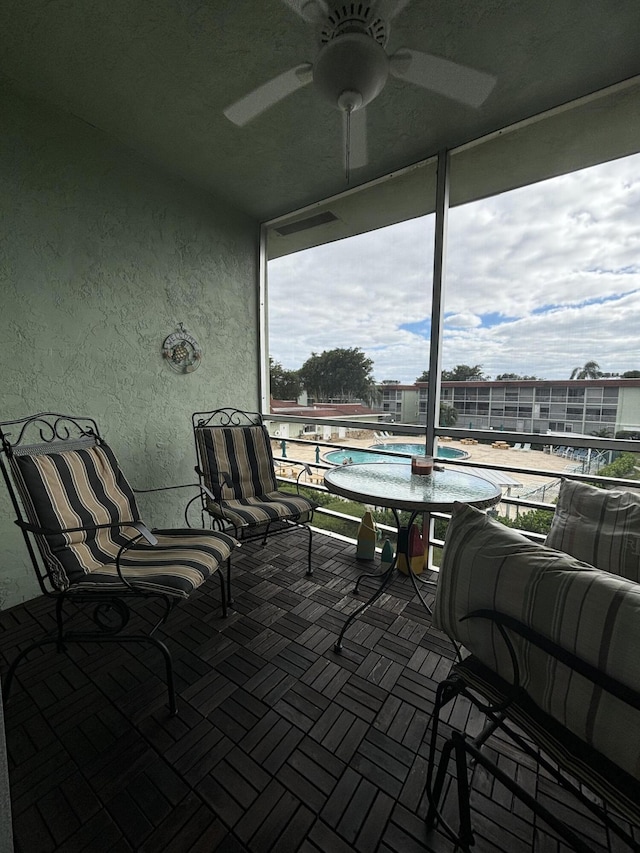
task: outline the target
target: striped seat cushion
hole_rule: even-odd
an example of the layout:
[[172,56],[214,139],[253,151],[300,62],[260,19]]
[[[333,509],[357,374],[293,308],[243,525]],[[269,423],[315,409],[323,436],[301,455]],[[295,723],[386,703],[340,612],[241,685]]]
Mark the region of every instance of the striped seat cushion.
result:
[[221,505],[209,502],[207,507],[211,513],[228,521],[238,528],[249,526],[263,525],[286,520],[302,523],[309,521],[315,508],[316,504],[302,496],[293,495],[278,491],[256,497],[251,497],[234,500],[223,501]]
[[[486,618],[462,618],[479,609],[495,610],[519,621],[632,690],[640,692],[640,587],[635,583],[597,569],[566,554],[531,541],[471,507],[456,505],[448,528],[434,607],[433,624],[465,647],[486,666],[509,682],[513,677],[513,668],[505,643],[495,625]],[[575,735],[633,777],[640,777],[640,712],[520,636],[510,633],[519,663],[521,685],[534,703]]]
[[[190,529],[174,531],[157,535],[157,545],[151,545],[144,539],[140,539],[121,556],[120,565],[126,579],[140,589],[150,590],[179,598],[186,598],[212,575],[229,556],[236,543],[232,538],[221,533],[212,534],[208,531],[197,531]],[[74,584],[74,589],[87,590],[121,585],[115,561],[85,575],[84,579]]]
[[[120,584],[114,562],[121,547],[140,534],[133,525],[141,520],[134,494],[108,445],[102,444],[66,451],[25,453],[11,458],[13,473],[30,523],[48,532],[36,535],[37,543],[55,586],[59,589],[73,587],[92,588],[105,583]],[[194,537],[186,531],[178,531],[176,536],[159,536],[159,547],[152,547],[145,540],[139,541],[122,556],[121,564],[129,581],[135,580],[147,589],[160,587],[169,594],[185,597],[216,570],[220,561],[228,558],[233,542],[230,538],[203,532]],[[76,528],[115,524],[112,528],[72,530]]]
[[553,521],[546,540],[548,546],[567,553],[596,567],[640,583],[640,494],[627,491],[604,490],[585,483],[564,480],[561,485]]
[[195,431],[196,444],[205,484],[221,501],[231,501],[271,494],[277,490],[277,485],[270,442],[266,428],[262,425],[224,427],[196,426]]

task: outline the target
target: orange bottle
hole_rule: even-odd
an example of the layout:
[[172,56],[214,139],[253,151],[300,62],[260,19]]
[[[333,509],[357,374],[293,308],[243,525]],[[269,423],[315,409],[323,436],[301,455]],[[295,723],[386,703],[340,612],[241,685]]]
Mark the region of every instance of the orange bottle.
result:
[[[408,559],[412,573],[417,575],[422,573],[424,569],[424,557],[425,549],[423,539],[419,527],[414,524],[410,529],[408,535]],[[407,559],[404,554],[399,554],[397,566],[398,570],[408,575],[408,568]]]

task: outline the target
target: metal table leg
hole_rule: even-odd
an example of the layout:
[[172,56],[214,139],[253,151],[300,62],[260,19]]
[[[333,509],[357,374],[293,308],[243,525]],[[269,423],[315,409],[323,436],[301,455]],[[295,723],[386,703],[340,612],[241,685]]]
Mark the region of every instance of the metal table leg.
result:
[[[409,532],[417,517],[423,511],[413,511],[407,524],[401,524],[399,514],[396,509],[392,509],[397,529],[397,545],[393,560],[388,569],[381,573],[364,573],[359,576],[354,591],[357,592],[360,581],[364,578],[380,578],[380,583],[369,599],[354,611],[347,619],[341,630],[337,641],[334,646],[334,650],[339,653],[342,649],[342,643],[345,632],[353,622],[380,598],[393,579],[399,556],[404,554],[408,567],[408,572],[411,578],[416,592],[425,609],[431,614],[432,610],[423,597],[418,585],[417,579],[410,567],[410,561],[408,552]],[[432,583],[430,580],[424,583]]]

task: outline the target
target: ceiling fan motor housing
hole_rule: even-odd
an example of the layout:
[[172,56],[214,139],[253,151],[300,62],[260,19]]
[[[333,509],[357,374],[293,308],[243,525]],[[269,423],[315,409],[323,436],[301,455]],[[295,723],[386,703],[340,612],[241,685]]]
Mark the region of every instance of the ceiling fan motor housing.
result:
[[368,35],[384,48],[386,45],[389,33],[388,25],[384,18],[376,14],[371,4],[360,2],[349,2],[336,7],[327,15],[319,37],[322,45],[348,32],[360,32]]
[[[313,80],[318,89],[333,105],[343,109],[346,102],[353,110],[369,103],[378,95],[385,85],[389,71],[389,60],[382,46],[369,35],[361,32],[345,32],[323,45],[313,66]],[[349,93],[349,97],[343,98],[341,104],[341,96],[345,93]],[[360,96],[361,104],[358,98],[353,99],[353,93]]]

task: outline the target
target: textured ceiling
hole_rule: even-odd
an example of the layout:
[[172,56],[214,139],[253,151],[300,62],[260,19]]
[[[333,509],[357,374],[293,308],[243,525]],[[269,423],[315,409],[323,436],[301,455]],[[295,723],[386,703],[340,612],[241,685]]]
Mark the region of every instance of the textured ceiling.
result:
[[[149,160],[228,200],[258,219],[267,219],[345,190],[340,116],[310,85],[294,93],[243,128],[234,127],[222,114],[223,108],[263,82],[304,61],[313,62],[317,52],[316,32],[280,0],[8,0],[0,5],[0,73],[10,85],[65,109],[121,140]],[[432,53],[494,74],[499,82],[483,106],[476,110],[393,78],[367,110],[370,164],[352,174],[352,184],[359,184],[542,111],[640,73],[640,0],[412,0],[393,21],[387,53],[403,46]]]

